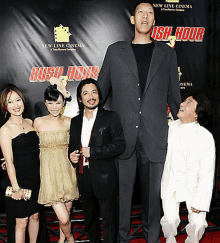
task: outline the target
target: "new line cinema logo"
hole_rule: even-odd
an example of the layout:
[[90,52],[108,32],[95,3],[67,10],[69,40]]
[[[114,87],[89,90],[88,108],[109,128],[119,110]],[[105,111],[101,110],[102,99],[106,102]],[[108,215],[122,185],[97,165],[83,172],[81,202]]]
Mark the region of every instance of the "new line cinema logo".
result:
[[155,8],[159,8],[162,11],[174,11],[183,12],[187,10],[189,10],[193,8],[193,5],[191,4],[186,4],[181,2],[183,1],[175,0],[165,0],[165,3],[153,3],[153,7]]

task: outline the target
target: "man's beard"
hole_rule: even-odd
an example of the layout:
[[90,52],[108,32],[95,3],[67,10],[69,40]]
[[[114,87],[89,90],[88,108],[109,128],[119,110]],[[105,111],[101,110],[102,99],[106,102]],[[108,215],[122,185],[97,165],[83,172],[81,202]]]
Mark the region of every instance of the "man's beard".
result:
[[98,103],[97,105],[96,105],[92,107],[91,107],[84,105],[84,109],[85,108],[92,110],[96,109],[99,105]]

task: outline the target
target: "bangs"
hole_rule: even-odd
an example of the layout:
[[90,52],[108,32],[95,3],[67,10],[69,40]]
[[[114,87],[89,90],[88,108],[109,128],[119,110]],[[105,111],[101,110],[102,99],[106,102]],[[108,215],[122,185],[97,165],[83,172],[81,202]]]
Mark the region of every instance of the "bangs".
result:
[[64,97],[61,92],[60,92],[56,89],[54,89],[49,87],[45,90],[44,97],[45,102],[46,100],[51,101],[57,101],[60,95],[61,95],[61,96],[64,102]]

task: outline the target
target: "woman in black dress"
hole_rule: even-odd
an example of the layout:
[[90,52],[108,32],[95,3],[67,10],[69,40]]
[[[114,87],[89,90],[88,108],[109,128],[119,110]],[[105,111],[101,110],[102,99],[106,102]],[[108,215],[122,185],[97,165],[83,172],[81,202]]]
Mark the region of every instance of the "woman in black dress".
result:
[[[25,232],[28,224],[28,228],[30,243],[36,243],[38,234],[39,224],[39,205],[37,202],[39,190],[40,182],[39,168],[40,164],[39,159],[39,139],[32,125],[32,121],[29,119],[24,119],[22,116],[25,106],[24,97],[21,91],[14,85],[4,85],[0,97],[1,109],[4,114],[9,114],[9,120],[0,128],[0,143],[3,155],[6,163],[8,178],[8,186],[12,186],[13,190],[12,197],[6,197],[7,227],[8,229],[7,233],[9,242],[24,243],[25,241]],[[27,200],[22,189],[32,189],[31,200]],[[12,235],[15,228],[15,236]],[[16,220],[13,222],[13,217]]]

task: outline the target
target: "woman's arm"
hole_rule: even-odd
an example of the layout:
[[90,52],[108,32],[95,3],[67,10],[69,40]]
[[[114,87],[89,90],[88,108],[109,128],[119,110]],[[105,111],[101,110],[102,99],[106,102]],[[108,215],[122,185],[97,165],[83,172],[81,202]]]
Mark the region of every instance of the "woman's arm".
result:
[[13,190],[14,191],[16,192],[12,194],[12,198],[18,200],[22,199],[23,198],[25,199],[24,193],[21,191],[17,181],[15,167],[14,168],[13,157],[12,146],[11,144],[12,140],[10,136],[10,133],[8,129],[4,127],[3,126],[0,130],[0,143],[2,151],[6,164],[7,171]]
[[36,118],[33,123],[33,128],[34,126],[35,131],[38,131],[38,128],[39,124],[38,126],[39,122],[39,120],[40,119]]

